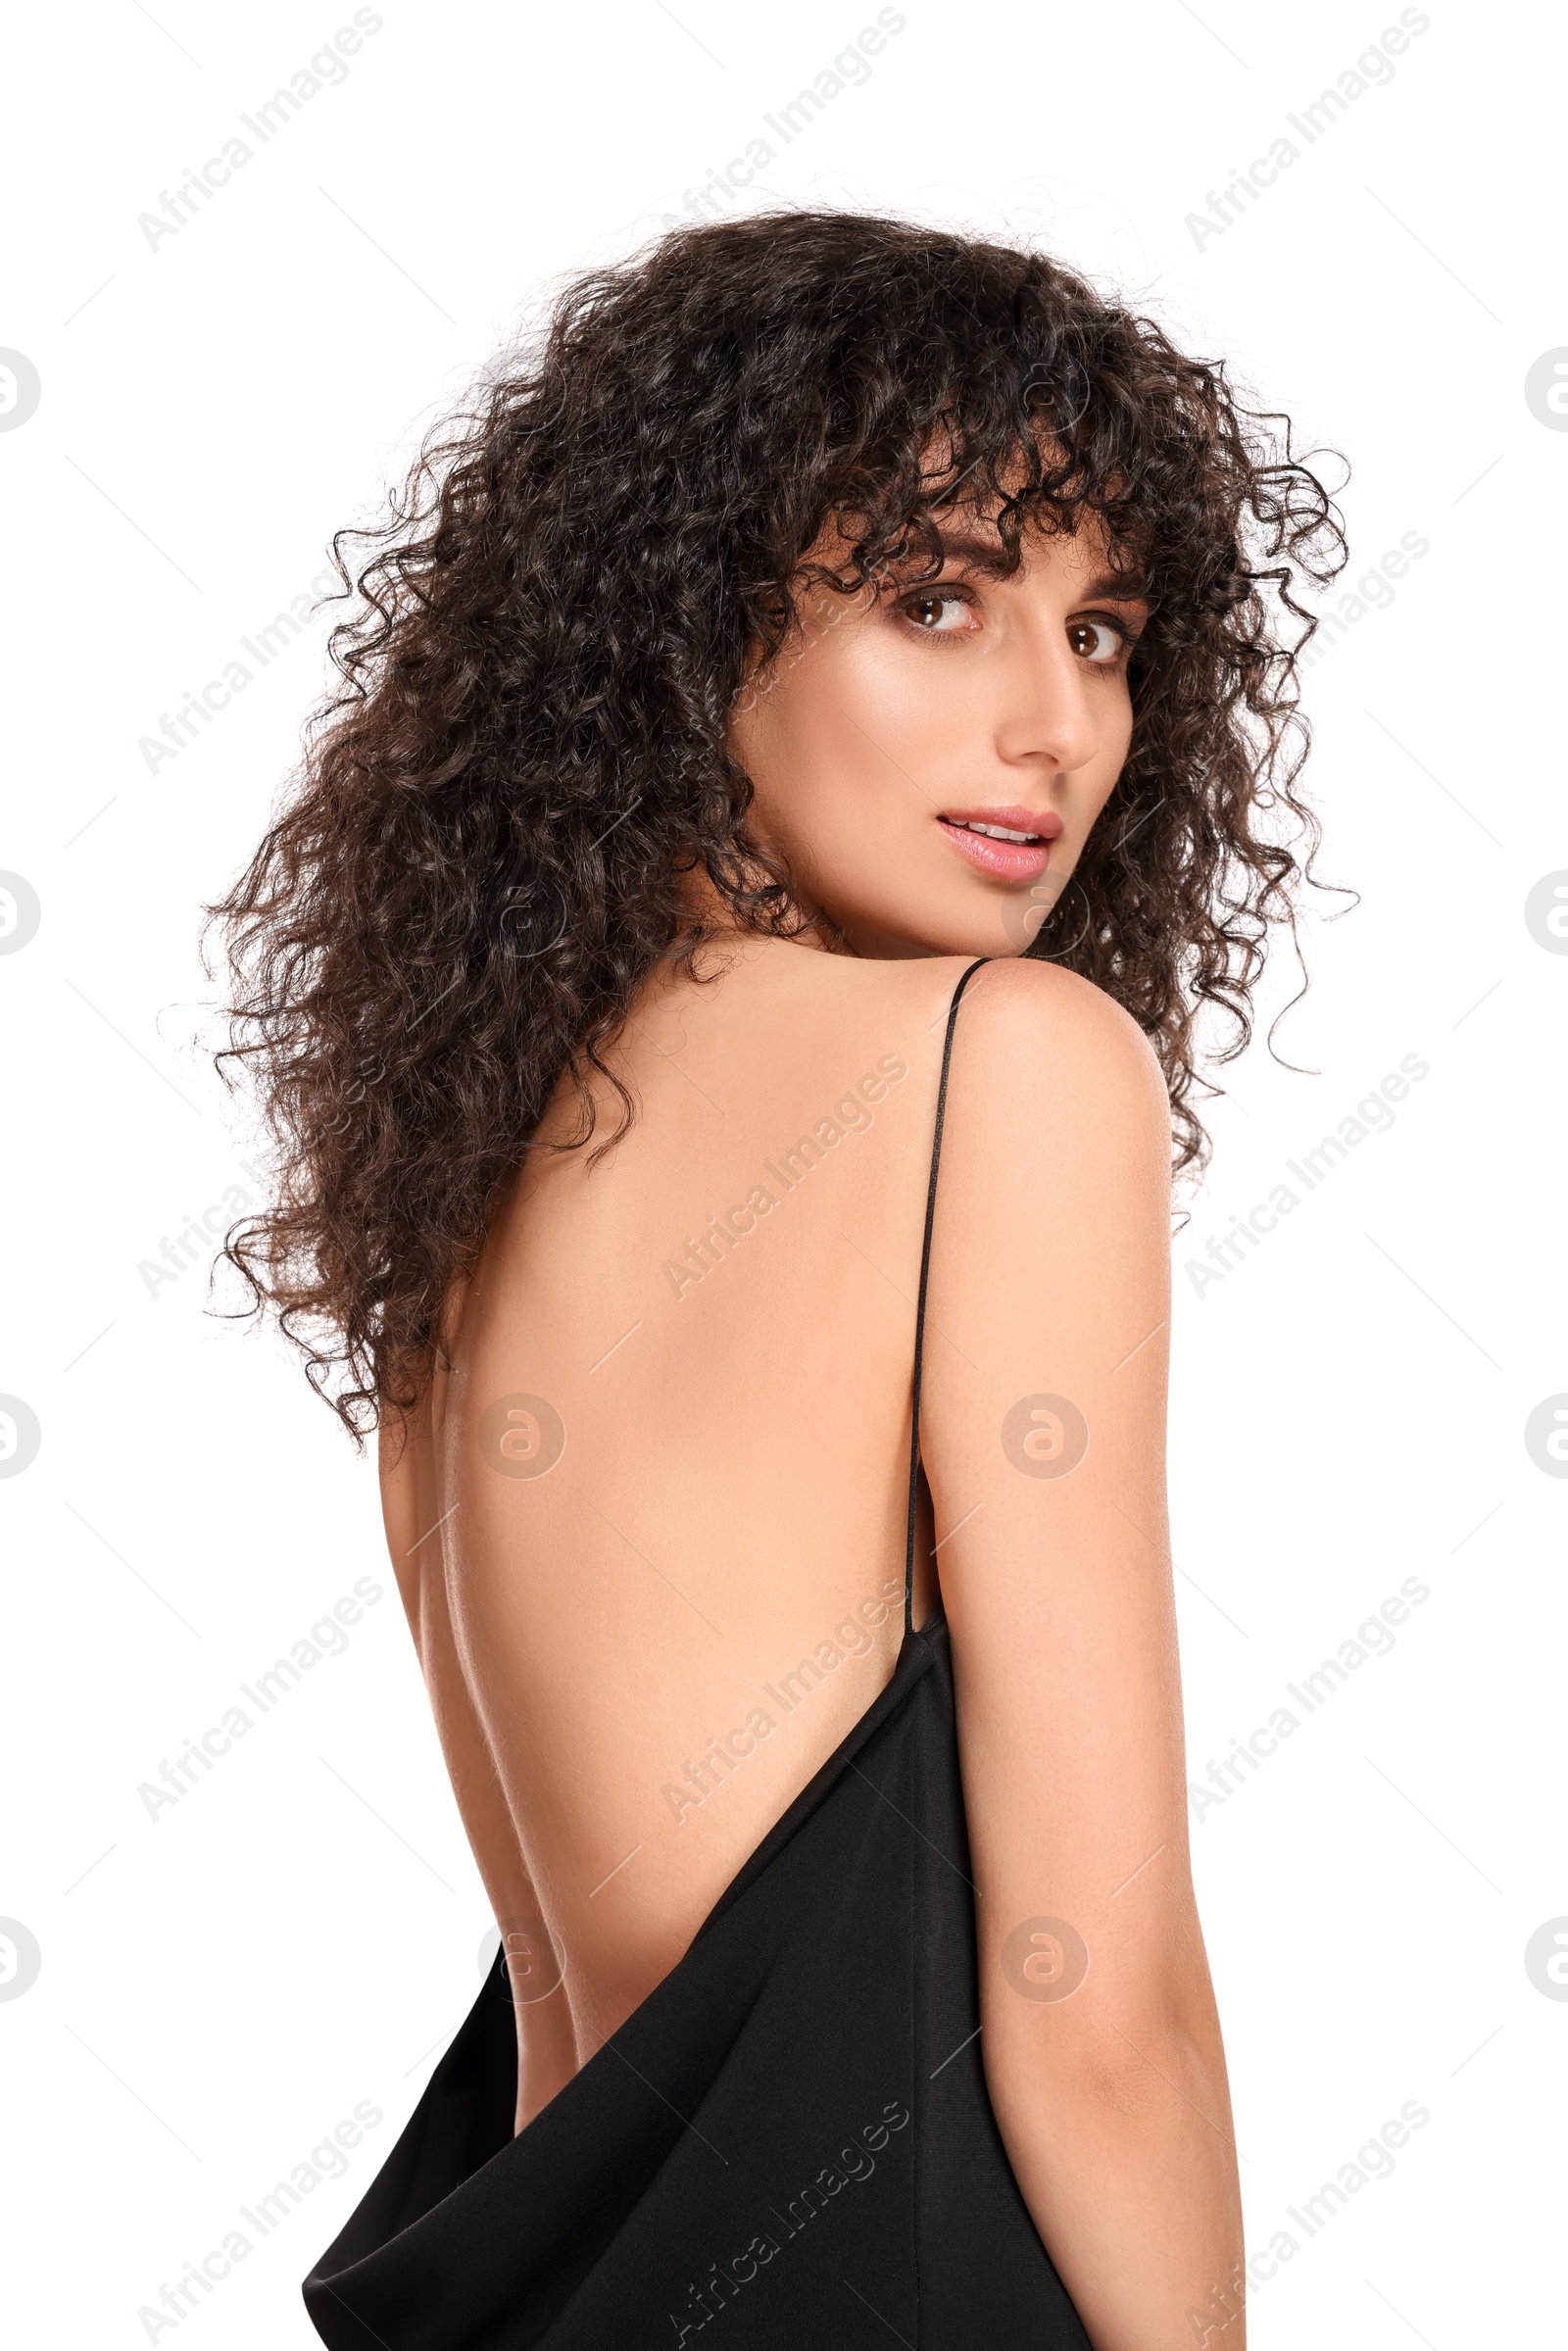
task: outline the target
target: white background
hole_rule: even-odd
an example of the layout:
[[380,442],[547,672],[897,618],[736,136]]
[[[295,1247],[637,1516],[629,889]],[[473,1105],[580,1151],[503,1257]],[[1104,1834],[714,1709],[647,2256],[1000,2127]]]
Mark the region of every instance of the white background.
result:
[[[312,2341],[296,2284],[360,2197],[473,1995],[486,1910],[448,1791],[381,1544],[372,1477],[275,1343],[206,1318],[200,1270],[149,1292],[140,1264],[238,1182],[252,1147],[193,1042],[204,1018],[195,922],[257,840],[321,676],[320,620],[156,773],[137,745],[319,572],[331,528],[373,507],[416,436],[564,271],[629,252],[874,18],[869,0],[529,8],[390,0],[358,56],[184,227],[151,248],[137,220],[350,20],[331,0],[276,0],[266,10],[103,0],[14,28],[6,172],[14,247],[0,336],[40,370],[38,412],[1,439],[11,689],[2,865],[37,890],[41,928],[0,966],[8,1069],[9,1276],[0,1384],[39,1416],[38,1458],[1,1486],[8,1826],[0,1907],[38,1939],[40,1975],[1,2007],[8,2333],[30,2347],[145,2342],[140,2313],[363,2100],[384,2115],[352,2158],[161,2340],[259,2348]],[[1559,557],[1568,440],[1526,406],[1526,369],[1568,338],[1559,240],[1561,32],[1440,0],[1393,73],[1308,148],[1285,125],[1398,17],[1383,0],[1327,0],[1309,12],[1148,0],[1110,8],[907,2],[906,29],[767,172],[762,196],[870,206],[1034,239],[1129,293],[1352,460],[1350,583],[1408,531],[1431,549],[1309,673],[1325,873],[1359,890],[1359,907],[1307,940],[1314,986],[1279,1034],[1296,1075],[1253,1046],[1214,1112],[1216,1163],[1178,1246],[1173,1487],[1194,1782],[1410,1576],[1430,1596],[1257,1773],[1194,1823],[1197,1868],[1232,2063],[1250,2249],[1287,2229],[1299,2247],[1255,2295],[1257,2345],[1542,2342],[1555,2327],[1564,2003],[1526,1976],[1526,1940],[1568,1907],[1561,1803],[1564,1481],[1526,1453],[1526,1416],[1568,1385],[1556,1077],[1568,961],[1526,928],[1526,894],[1568,859],[1552,676],[1563,621]],[[137,1789],[364,1576],[383,1591],[348,1640],[182,1799],[150,1820]],[[1431,1075],[1243,1264],[1200,1296],[1184,1268],[1410,1053]],[[1430,2113],[1397,2159],[1311,2236],[1288,2216],[1409,2100]],[[1199,243],[1187,217],[1282,133],[1303,152],[1250,213]]]

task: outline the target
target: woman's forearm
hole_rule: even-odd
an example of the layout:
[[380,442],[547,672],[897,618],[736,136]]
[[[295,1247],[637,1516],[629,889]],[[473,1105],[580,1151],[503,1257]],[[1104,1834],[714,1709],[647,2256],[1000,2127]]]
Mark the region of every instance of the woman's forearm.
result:
[[1171,2029],[1138,2030],[1063,2061],[1058,2054],[1017,2046],[1020,2034],[987,2034],[987,2071],[1000,2128],[1026,2202],[1097,2351],[1245,2351],[1242,2217],[1227,2088],[1217,2031],[1191,2035]]

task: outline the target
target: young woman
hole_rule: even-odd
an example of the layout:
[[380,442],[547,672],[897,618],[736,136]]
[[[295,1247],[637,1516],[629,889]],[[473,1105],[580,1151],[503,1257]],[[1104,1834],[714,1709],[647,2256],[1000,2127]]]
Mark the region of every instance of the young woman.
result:
[[1180,1703],[1163,1490],[1170,1166],[1197,1158],[1195,1017],[1206,1002],[1238,1023],[1299,873],[1290,582],[1333,569],[1339,535],[1320,484],[1235,403],[1222,374],[1043,257],[879,220],[791,214],[688,231],[567,293],[540,355],[496,379],[476,417],[424,460],[335,642],[346,688],[315,733],[302,785],[230,898],[237,1052],[256,1064],[281,1152],[277,1203],[230,1245],[352,1429],[378,1428],[387,1537],[465,1825],[503,1936],[500,1962],[371,2191],[305,2286],[317,2329],[338,2351],[653,2344],[1045,2345],[1241,2351],[1241,2224],[1224,2061],[1188,1867]]

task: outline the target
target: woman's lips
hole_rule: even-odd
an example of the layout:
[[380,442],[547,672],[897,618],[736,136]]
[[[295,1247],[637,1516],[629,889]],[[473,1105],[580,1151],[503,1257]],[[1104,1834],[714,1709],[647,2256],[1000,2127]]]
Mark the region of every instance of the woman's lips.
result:
[[[1031,812],[1019,807],[951,812],[938,818],[939,828],[959,852],[984,872],[1008,882],[1027,883],[1038,881],[1050,864],[1050,843],[1063,831],[1062,818],[1054,811]],[[1026,833],[1036,836],[1032,841],[998,838],[998,832]]]

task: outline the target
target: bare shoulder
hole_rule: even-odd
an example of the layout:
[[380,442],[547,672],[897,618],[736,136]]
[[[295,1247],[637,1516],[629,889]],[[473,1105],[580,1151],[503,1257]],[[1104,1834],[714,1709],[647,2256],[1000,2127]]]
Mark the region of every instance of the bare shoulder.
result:
[[1019,1083],[1048,1082],[1066,1075],[1093,1084],[1098,1098],[1123,1098],[1130,1115],[1152,1106],[1163,1117],[1166,1099],[1162,1073],[1152,1046],[1130,1015],[1100,987],[1055,965],[1024,959],[998,960],[976,972],[965,993],[960,1019],[969,1057],[1009,1063]]
[[1154,1052],[1134,1019],[1102,989],[1055,966],[1024,960],[998,961],[978,970],[965,992],[956,1034],[950,1094],[953,1154],[972,1181],[987,1173],[1001,1196],[1021,1196],[1049,1175],[1120,1185],[1128,1177],[1169,1185],[1170,1114],[1164,1077]]
[[1170,1142],[1169,1105],[1163,1073],[1152,1048],[1132,1017],[1101,988],[1053,964],[1025,959],[995,958],[974,969],[971,957],[948,956],[867,963],[815,955],[801,958],[822,1014],[835,1033],[862,1011],[906,1037],[926,1040],[925,1060],[939,1062],[947,1015],[959,982],[969,973],[956,1026],[950,1089],[953,1111],[950,1148],[959,1151],[966,1136],[980,1158],[1001,1169],[1023,1149],[1051,1138],[1056,1151],[1079,1150],[1093,1158],[1153,1155],[1166,1168]]

